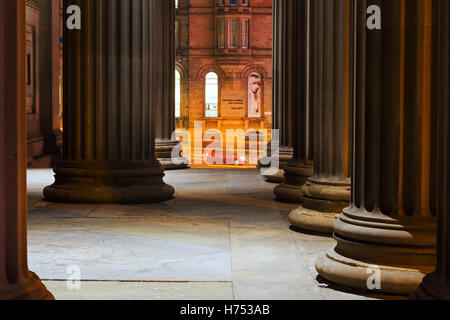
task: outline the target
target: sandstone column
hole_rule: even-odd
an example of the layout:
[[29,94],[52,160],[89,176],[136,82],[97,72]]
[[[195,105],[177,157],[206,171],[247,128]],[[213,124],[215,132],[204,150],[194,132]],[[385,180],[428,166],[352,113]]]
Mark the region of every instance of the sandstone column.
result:
[[298,228],[328,233],[332,233],[335,218],[350,201],[351,193],[350,168],[351,116],[352,95],[353,91],[352,72],[353,68],[352,57],[353,27],[352,21],[353,11],[353,0],[319,0],[311,2],[311,18],[315,29],[312,44],[315,56],[312,81],[313,91],[311,103],[314,107],[314,173],[302,188],[303,196],[303,206],[292,212],[289,217],[291,224]]
[[52,299],[53,297],[36,275],[28,270],[27,255],[27,228],[26,224],[27,210],[26,179],[26,128],[25,105],[25,1],[9,0],[2,0],[0,4],[0,134],[2,138],[0,142],[0,300],[13,299]]
[[[372,0],[357,2],[356,76],[355,81],[356,98],[354,114],[354,143],[352,200],[350,206],[343,211],[335,225],[335,238],[338,242],[336,248],[317,261],[316,267],[320,275],[326,279],[347,286],[398,294],[409,294],[417,288],[425,274],[432,271],[435,263],[435,254],[434,183],[436,175],[432,165],[436,136],[435,128],[431,124],[435,114],[431,88],[431,0],[420,0],[412,3],[408,1]],[[368,30],[366,26],[366,12],[369,5],[379,5],[382,13],[382,30]]]
[[40,117],[41,131],[44,137],[44,153],[52,155],[52,164],[55,164],[61,158],[62,140],[62,133],[60,129],[59,106],[59,86],[60,52],[59,43],[60,45],[60,1],[48,0],[40,0],[40,5],[39,32],[40,36],[39,43],[40,60],[39,67],[40,84],[39,85],[40,90],[39,94],[40,104]]
[[290,79],[289,74],[292,78],[292,71],[289,67],[287,55],[288,51],[287,41],[288,36],[287,31],[291,27],[292,20],[288,20],[289,17],[288,8],[291,4],[287,1],[273,0],[273,79],[272,102],[272,130],[278,130],[279,134],[279,148],[276,150],[271,150],[271,143],[268,144],[268,156],[260,161],[260,167],[270,167],[272,157],[278,157],[279,161],[279,169],[277,173],[263,174],[264,179],[269,182],[280,183],[284,181],[284,168],[293,157],[292,138],[292,110],[293,105],[291,101],[292,97],[289,94],[289,90],[293,87],[288,87],[287,83]]
[[450,80],[449,76],[450,48],[449,44],[450,34],[450,2],[443,0],[437,2],[433,9],[434,13],[433,17],[436,21],[436,25],[432,27],[436,32],[433,59],[434,63],[433,68],[434,73],[433,80],[433,87],[436,91],[432,94],[436,97],[436,107],[438,108],[437,135],[437,164],[436,168],[438,171],[436,188],[437,195],[438,234],[437,241],[437,264],[435,272],[425,277],[419,289],[413,293],[412,298],[417,299],[431,299],[450,300],[450,183],[450,171],[449,167],[450,153],[450,105],[449,96]]
[[[313,173],[312,150],[312,122],[313,114],[309,106],[309,90],[310,64],[309,37],[309,0],[278,0],[275,7],[276,21],[276,26],[279,30],[278,40],[274,46],[279,46],[278,51],[274,65],[278,79],[275,88],[274,97],[278,106],[283,113],[278,116],[283,120],[280,124],[282,141],[290,138],[293,149],[293,157],[284,168],[285,174],[285,182],[275,188],[274,192],[279,200],[293,202],[301,202],[301,187],[305,182],[307,177]],[[291,130],[286,133],[286,128]]]
[[[182,157],[181,153],[181,147],[178,141],[172,140],[172,136],[175,130],[175,62],[176,58],[175,39],[175,16],[176,12],[174,0],[167,0],[163,1],[155,1],[155,10],[151,12],[153,18],[158,25],[165,26],[160,28],[155,28],[155,37],[157,45],[155,49],[155,64],[153,65],[156,78],[154,89],[155,95],[153,102],[155,104],[156,116],[156,156],[166,170],[181,169],[189,167],[188,160]],[[176,152],[177,158],[171,159]]]
[[159,161],[155,160],[155,101],[156,97],[155,84],[159,79],[152,65],[164,63],[154,58],[159,44],[156,30],[166,28],[166,21],[153,19],[158,0],[135,1],[131,0],[64,0],[64,8],[74,4],[80,6],[82,14],[82,30],[64,29],[64,130],[63,160],[55,167],[56,179],[54,184],[44,190],[45,198],[51,201],[74,202],[144,202],[166,200],[172,197],[174,189],[163,182],[163,170]]

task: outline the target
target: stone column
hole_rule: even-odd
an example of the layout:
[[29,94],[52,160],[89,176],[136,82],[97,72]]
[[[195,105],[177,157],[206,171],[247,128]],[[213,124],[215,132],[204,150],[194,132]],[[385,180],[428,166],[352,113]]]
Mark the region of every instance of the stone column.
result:
[[353,26],[352,22],[353,10],[353,0],[318,0],[311,2],[311,18],[315,31],[313,40],[311,45],[314,49],[314,63],[312,83],[313,89],[311,103],[314,107],[314,174],[306,180],[306,184],[302,187],[303,199],[303,206],[295,210],[290,214],[289,219],[293,226],[303,229],[327,233],[332,233],[335,219],[342,209],[348,205],[351,196],[350,161],[351,123],[351,111],[353,87],[352,74],[353,67],[352,58]]
[[438,109],[438,114],[436,123],[437,133],[437,159],[436,163],[437,175],[437,182],[436,186],[437,198],[438,232],[437,243],[437,264],[435,272],[425,277],[419,289],[414,292],[412,296],[413,299],[431,299],[450,300],[450,171],[449,167],[450,151],[450,103],[449,96],[450,80],[449,76],[450,72],[449,68],[450,64],[450,48],[449,44],[450,34],[450,2],[443,0],[437,2],[433,10],[433,18],[436,22],[433,29],[436,31],[435,41],[433,59],[433,70],[434,74],[433,79],[433,87],[436,91],[432,93],[436,100],[436,106]]
[[275,9],[275,14],[279,17],[276,21],[280,39],[275,45],[280,46],[275,65],[278,70],[276,89],[274,93],[278,106],[283,109],[284,113],[278,116],[284,121],[279,126],[288,128],[290,132],[281,131],[282,141],[290,139],[293,149],[293,157],[284,168],[285,176],[285,182],[275,188],[274,192],[279,200],[291,202],[301,202],[301,187],[305,182],[307,177],[313,173],[312,150],[313,146],[312,139],[312,124],[313,112],[309,107],[310,91],[309,82],[311,61],[313,57],[308,49],[310,40],[309,15],[309,0],[278,0]]
[[27,256],[27,228],[26,224],[27,210],[26,179],[26,144],[25,87],[25,1],[9,0],[2,0],[0,4],[0,134],[2,138],[0,142],[0,300],[39,299],[50,299],[54,298],[47,290],[38,277],[28,269]]
[[[181,156],[181,147],[178,141],[172,140],[172,136],[175,130],[175,64],[176,60],[175,37],[175,16],[176,12],[174,0],[166,0],[164,1],[155,1],[155,9],[151,14],[156,23],[164,27],[155,29],[155,36],[157,45],[154,59],[159,62],[153,65],[156,78],[154,89],[155,95],[153,102],[155,104],[156,116],[156,156],[163,166],[165,170],[182,169],[189,168],[189,161]],[[176,159],[171,158],[176,154]]]
[[55,183],[43,191],[48,201],[75,202],[146,202],[166,200],[173,196],[175,190],[163,182],[164,175],[160,162],[155,159],[155,96],[155,82],[160,81],[152,65],[164,63],[155,58],[157,49],[161,45],[158,41],[156,30],[166,28],[166,21],[153,19],[153,14],[159,1],[155,0],[136,1],[132,0],[64,0],[64,9],[73,4],[80,6],[82,14],[81,30],[64,29],[64,134],[63,159],[55,168]]
[[[344,209],[336,222],[334,236],[338,243],[335,248],[317,261],[316,267],[320,275],[326,279],[346,286],[396,294],[409,294],[418,287],[424,275],[432,271],[435,263],[435,231],[434,184],[436,176],[432,159],[435,153],[436,132],[431,120],[435,117],[435,104],[432,97],[431,66],[431,0],[421,0],[411,3],[407,1],[371,0],[357,2],[356,76],[355,80],[354,141],[352,200],[350,206]],[[372,5],[380,6],[382,14],[382,30],[370,30],[366,29],[367,8]]]
[[263,173],[263,177],[266,181],[274,183],[280,183],[284,181],[284,168],[293,157],[292,138],[293,134],[292,129],[292,110],[293,106],[289,92],[292,88],[287,85],[292,76],[293,72],[289,67],[288,61],[291,61],[285,56],[289,54],[287,43],[288,36],[287,32],[291,27],[292,20],[289,20],[289,14],[287,9],[290,1],[273,0],[273,78],[272,101],[272,130],[278,130],[279,134],[279,148],[275,150],[271,150],[271,143],[268,144],[268,156],[260,161],[259,165],[262,167],[270,167],[272,157],[278,157],[279,161],[279,170],[275,173]]
[[48,0],[40,0],[40,7],[39,32],[40,36],[39,43],[39,60],[40,91],[39,95],[40,103],[40,117],[41,131],[44,137],[44,153],[52,155],[52,165],[61,159],[62,149],[62,133],[60,129],[59,109],[59,86],[60,52],[59,43],[60,45],[60,1]]

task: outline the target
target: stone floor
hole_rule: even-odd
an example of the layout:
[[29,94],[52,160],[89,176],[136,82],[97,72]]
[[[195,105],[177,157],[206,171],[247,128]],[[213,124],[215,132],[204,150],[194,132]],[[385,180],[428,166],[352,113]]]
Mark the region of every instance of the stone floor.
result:
[[[226,169],[192,169],[168,172],[165,181],[176,188],[176,198],[166,203],[139,205],[77,205],[42,202],[42,189],[53,182],[52,172],[48,170],[29,170],[28,175],[29,217],[29,268],[37,273],[58,299],[209,299],[239,300],[282,299],[362,299],[385,298],[378,296],[372,297],[324,283],[318,279],[314,266],[315,259],[334,245],[334,240],[323,236],[300,233],[290,229],[287,215],[295,206],[275,202],[272,191],[274,186],[263,181],[255,169],[236,170]],[[69,267],[79,268],[81,279],[81,289],[69,290],[66,281],[71,275]]]

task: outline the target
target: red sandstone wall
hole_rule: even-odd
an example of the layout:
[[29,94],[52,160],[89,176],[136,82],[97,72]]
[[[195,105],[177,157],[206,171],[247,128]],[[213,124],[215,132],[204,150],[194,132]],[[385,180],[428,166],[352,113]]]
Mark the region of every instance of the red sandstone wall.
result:
[[[210,127],[233,128],[243,128],[247,126],[257,128],[271,128],[272,90],[272,0],[251,0],[248,8],[241,7],[237,12],[220,12],[216,5],[216,0],[189,0],[189,30],[181,30],[189,34],[189,51],[188,55],[189,67],[189,123],[192,128],[194,121],[204,119],[204,76],[211,71],[218,73],[220,80],[220,96],[219,107],[220,113],[219,120],[209,119]],[[250,23],[249,48],[234,50],[228,49],[218,50],[216,36],[216,21],[218,17],[226,19],[230,18],[249,19]],[[255,71],[263,77],[263,90],[261,119],[247,119],[248,97],[248,75]]]

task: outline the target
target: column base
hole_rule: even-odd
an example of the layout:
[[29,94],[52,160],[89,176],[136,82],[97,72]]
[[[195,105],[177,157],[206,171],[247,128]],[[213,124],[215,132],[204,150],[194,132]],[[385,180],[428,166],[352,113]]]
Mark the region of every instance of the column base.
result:
[[179,170],[190,169],[189,161],[185,158],[181,158],[179,159],[180,163],[171,159],[158,158],[164,171]]
[[[397,268],[389,266],[380,265],[376,265],[378,269],[374,269],[375,265],[364,263],[363,262],[347,258],[339,254],[334,251],[330,251],[324,256],[320,258],[316,261],[316,269],[322,277],[332,282],[349,287],[367,291],[400,295],[407,296],[416,289],[423,279],[424,274],[416,269],[401,268]],[[370,278],[379,269],[381,282],[379,289],[375,289],[371,290],[368,283],[372,283]],[[372,249],[367,246],[366,250]]]
[[446,286],[446,279],[440,279],[437,273],[435,272],[428,275],[423,279],[423,281],[417,290],[412,293],[410,297],[411,300],[450,300],[450,288]]
[[[369,214],[346,208],[336,221],[334,237],[337,241],[336,248],[317,260],[316,269],[323,278],[342,285],[368,291],[402,295],[410,295],[420,284],[424,276],[433,271],[436,259],[435,252],[434,228],[431,224],[420,221],[413,225],[404,226],[401,221],[390,218],[381,214]],[[379,286],[371,287],[377,283],[375,280],[379,280]]]
[[276,199],[281,202],[292,203],[297,204],[301,204],[303,200],[302,199],[302,195],[303,197],[301,186],[292,185],[288,183],[284,182],[280,184],[274,189],[274,194],[276,195]]
[[163,182],[164,173],[159,161],[143,162],[136,161],[98,162],[80,161],[82,162],[63,161],[58,164],[55,169],[55,183],[44,189],[45,200],[55,202],[84,203],[140,203],[166,201],[173,197],[175,190],[170,186]]
[[312,231],[327,234],[332,234],[335,222],[339,214],[335,213],[329,213],[312,210],[303,207],[303,206],[292,211],[289,215],[289,220],[291,225],[299,229],[304,230]]
[[[285,173],[284,169],[293,158],[293,149],[289,147],[280,147],[279,151],[277,152],[279,161],[279,169],[276,173],[270,174],[262,174],[262,176],[266,182],[273,183],[281,183],[285,181]],[[271,157],[265,157],[259,161],[258,166],[260,168],[269,168],[271,165]]]
[[[162,140],[155,140],[155,151],[156,157],[160,162],[164,170],[179,170],[186,169],[190,168],[189,160],[182,156],[182,150],[180,145],[178,141]],[[176,154],[180,156],[177,158],[173,158],[174,149],[178,148],[180,150],[176,150]]]
[[275,188],[274,192],[278,200],[291,203],[303,203],[303,192],[302,187],[310,176],[314,174],[314,165],[312,161],[298,160],[293,160],[284,168],[285,174],[285,182],[281,184]]
[[31,273],[31,278],[22,285],[18,286],[13,286],[4,291],[0,291],[0,300],[55,300],[54,296],[50,293],[40,279],[33,273]]
[[274,189],[274,192],[278,200],[285,202],[294,203],[303,203],[303,198],[302,200],[303,194],[302,187],[305,183],[308,177],[312,175],[314,170],[313,162],[309,161],[301,160],[293,160],[284,168],[285,174],[285,182],[281,184]]
[[341,214],[343,209],[348,206],[351,198],[351,183],[347,179],[343,181],[334,181],[312,178],[308,178],[305,185],[302,188],[303,198],[303,207],[296,209],[290,214],[289,219],[292,225],[300,229],[323,233],[332,234],[334,230],[334,224],[337,217]]
[[278,169],[276,173],[272,174],[262,174],[263,179],[267,182],[270,183],[283,183],[281,182],[285,181],[285,173],[283,169]]

